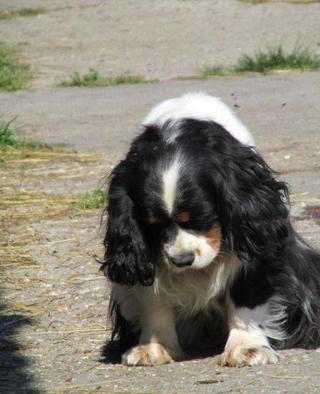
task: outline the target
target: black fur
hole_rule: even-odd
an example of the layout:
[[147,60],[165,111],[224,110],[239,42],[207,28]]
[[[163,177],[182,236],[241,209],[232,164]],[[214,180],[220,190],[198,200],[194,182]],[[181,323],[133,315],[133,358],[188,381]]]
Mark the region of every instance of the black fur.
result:
[[138,282],[144,285],[148,285],[152,284],[154,277],[154,268],[150,258],[150,252],[136,216],[137,214],[128,189],[130,186],[126,180],[130,167],[122,163],[116,169],[113,173],[109,191],[107,212],[108,214],[108,224],[107,231],[104,243],[106,250],[103,267],[105,274],[113,281],[128,285],[133,285]]
[[[162,185],[156,168],[171,161],[179,151],[187,160],[179,182],[183,185],[178,204],[181,211],[192,212],[193,221],[180,225],[198,232],[207,231],[215,222],[221,225],[224,244],[239,257],[243,265],[232,286],[231,293],[235,305],[252,308],[263,303],[273,295],[279,296],[284,302],[287,320],[278,324],[288,334],[286,340],[273,342],[274,346],[282,348],[297,346],[312,348],[320,346],[320,256],[296,234],[290,222],[288,190],[286,184],[280,181],[254,148],[241,144],[219,125],[213,122],[186,119],[173,125],[168,123],[161,128],[154,126],[145,128],[144,132],[134,141],[126,158],[113,170],[108,198],[108,226],[104,244],[106,249],[103,267],[106,275],[112,281],[129,286],[139,283],[147,287],[153,283],[161,242],[170,233],[170,222],[156,194]],[[133,344],[136,337],[116,307],[113,312],[117,317],[113,337]],[[156,212],[161,221],[152,227],[148,222],[149,212]],[[174,131],[179,133],[173,142],[167,143],[166,138]]]
[[115,364],[121,362],[121,354],[130,348],[138,343],[139,335],[140,333],[136,331],[132,325],[124,319],[120,312],[119,306],[115,303],[111,301],[109,308],[109,315],[111,319],[112,327],[112,332],[111,339],[105,345],[102,350],[103,362]]

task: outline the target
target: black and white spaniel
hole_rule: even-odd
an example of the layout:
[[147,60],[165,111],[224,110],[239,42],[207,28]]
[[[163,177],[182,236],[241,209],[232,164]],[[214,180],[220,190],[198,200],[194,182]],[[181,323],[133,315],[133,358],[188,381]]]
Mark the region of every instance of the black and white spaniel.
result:
[[320,255],[297,234],[290,223],[288,191],[285,183],[278,180],[254,146],[253,138],[247,129],[219,99],[202,93],[188,94],[162,102],[151,111],[144,121],[142,133],[134,140],[125,159],[118,164],[112,172],[108,196],[108,220],[105,241],[104,273],[112,283],[111,313],[113,324],[111,344],[117,342],[122,351],[122,363],[126,365],[156,365],[183,359],[191,355],[221,351],[220,364],[228,366],[249,366],[278,362],[278,355],[274,350],[294,347],[315,348],[320,346]]

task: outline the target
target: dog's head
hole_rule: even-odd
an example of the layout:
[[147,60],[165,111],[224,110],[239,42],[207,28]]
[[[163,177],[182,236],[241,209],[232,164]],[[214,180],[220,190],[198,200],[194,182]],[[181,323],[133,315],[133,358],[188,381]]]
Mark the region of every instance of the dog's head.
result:
[[128,285],[140,284],[149,285],[153,283],[156,264],[165,264],[171,269],[177,272],[189,269],[202,269],[213,263],[220,252],[222,244],[242,259],[248,261],[264,254],[272,254],[281,246],[281,241],[286,235],[286,221],[287,215],[286,198],[287,192],[284,184],[275,180],[273,173],[260,156],[253,148],[240,142],[218,124],[210,120],[183,119],[178,121],[168,121],[161,125],[148,125],[140,136],[134,141],[126,158],[112,172],[108,198],[108,222],[105,243],[106,249],[104,267],[106,275],[113,281]]

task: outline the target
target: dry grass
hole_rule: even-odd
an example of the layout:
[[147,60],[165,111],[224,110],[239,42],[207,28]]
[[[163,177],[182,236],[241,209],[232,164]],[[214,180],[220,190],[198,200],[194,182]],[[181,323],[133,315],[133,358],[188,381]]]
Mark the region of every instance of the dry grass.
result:
[[[88,193],[73,195],[56,194],[37,190],[35,185],[39,178],[64,183],[66,178],[78,178],[77,170],[71,174],[55,167],[72,166],[76,163],[88,167],[94,165],[103,159],[97,155],[82,155],[59,148],[55,148],[34,150],[26,147],[21,149],[5,146],[1,146],[0,154],[6,158],[0,163],[0,177],[3,181],[0,188],[0,231],[3,235],[0,242],[0,272],[4,269],[22,267],[29,268],[38,266],[28,251],[30,246],[35,240],[34,236],[28,232],[28,225],[44,220],[57,219],[70,215],[87,215],[90,210],[99,208],[97,198],[101,201],[102,192],[97,197],[94,193],[93,204]],[[33,191],[26,190],[24,185],[28,185]],[[87,201],[92,204],[81,204]],[[14,242],[10,235],[14,234]]]
[[52,174],[48,165],[59,164],[79,163],[87,165],[101,161],[101,157],[96,155],[80,155],[75,153],[64,151],[36,150],[4,148],[0,150],[5,156],[4,162],[0,164],[0,175],[4,181],[3,185],[0,189],[0,219],[3,219],[3,223],[8,221],[13,223],[27,223],[62,217],[75,214],[80,215],[86,214],[87,210],[98,209],[101,205],[102,197],[102,191],[96,196],[97,190],[92,193],[92,199],[90,193],[86,193],[74,195],[57,194],[38,191],[31,191],[25,190],[24,184],[29,186],[41,178],[62,180],[62,185],[66,178],[77,178],[77,173],[70,174],[66,171],[54,168]]
[[101,156],[97,155],[80,155],[76,152],[68,151],[62,147],[47,146],[42,145],[39,150],[35,150],[27,146],[22,146],[19,150],[9,146],[5,147],[0,147],[0,152],[6,160],[11,163],[20,163],[25,162],[31,164],[35,163],[72,162],[84,163],[91,162],[96,162],[101,161]]
[[[47,240],[45,233],[46,226],[52,227],[53,223],[57,223],[69,216],[73,216],[73,222],[85,220],[92,221],[86,218],[93,216],[92,223],[98,222],[96,206],[78,206],[80,198],[89,198],[86,193],[75,195],[67,192],[58,194],[50,191],[50,185],[64,185],[68,182],[72,186],[78,183],[79,171],[82,177],[80,183],[87,178],[86,169],[91,168],[98,177],[98,169],[104,168],[102,156],[79,154],[62,149],[40,149],[1,147],[1,151],[5,156],[5,160],[0,163],[0,177],[3,181],[0,187],[0,280],[2,284],[2,294],[7,295],[6,301],[2,305],[1,314],[6,317],[1,323],[1,330],[15,333],[14,326],[33,324],[28,330],[28,335],[34,338],[43,337],[50,344],[56,337],[59,342],[62,336],[76,335],[78,342],[91,335],[104,337],[108,328],[89,318],[86,325],[80,326],[72,320],[62,328],[53,326],[47,329],[41,323],[49,308],[51,314],[64,314],[67,301],[64,297],[63,292],[67,293],[83,281],[99,281],[105,279],[97,273],[83,277],[80,273],[61,275],[61,281],[65,283],[60,290],[59,296],[53,296],[47,277],[43,273],[45,269],[43,257],[49,258],[61,244],[67,245],[71,268],[65,257],[57,263],[57,268],[65,264],[66,272],[75,266],[73,259],[80,253],[88,254],[79,248],[77,234],[70,233],[69,237],[62,237],[57,234]],[[25,337],[20,331],[14,334],[19,343],[19,351],[24,352],[34,349],[32,341],[25,341]],[[34,291],[38,295],[34,297],[25,296]],[[38,185],[39,179],[44,179],[46,183]],[[45,231],[39,231],[39,227]],[[37,229],[33,230],[35,224]],[[7,384],[4,380],[2,384]]]
[[[64,368],[65,363],[69,362],[72,344],[77,343],[78,358],[83,361],[82,367],[84,372],[97,364],[93,358],[99,358],[98,343],[102,345],[109,329],[104,315],[99,315],[96,307],[88,308],[95,302],[89,295],[104,287],[104,277],[99,271],[99,266],[92,257],[100,254],[101,243],[97,234],[99,229],[100,207],[103,194],[101,190],[94,190],[98,182],[105,174],[106,158],[98,155],[77,153],[60,147],[51,147],[39,146],[36,150],[24,145],[19,147],[5,144],[0,147],[0,154],[3,159],[0,163],[0,273],[2,304],[0,329],[9,339],[2,349],[11,354],[13,361],[18,353],[22,361],[28,363],[26,370],[29,376],[39,376],[38,369],[40,365],[45,365],[46,377],[56,373],[57,368]],[[4,375],[0,387],[0,391],[7,391],[19,384]],[[58,361],[51,369],[52,355],[63,362]],[[3,138],[8,142],[12,136],[7,131]],[[49,382],[43,382],[48,391],[52,392]],[[104,298],[98,296],[99,302],[106,302]],[[67,381],[62,381],[61,386],[68,385]],[[8,356],[2,355],[1,362]],[[89,189],[97,192],[86,193]]]

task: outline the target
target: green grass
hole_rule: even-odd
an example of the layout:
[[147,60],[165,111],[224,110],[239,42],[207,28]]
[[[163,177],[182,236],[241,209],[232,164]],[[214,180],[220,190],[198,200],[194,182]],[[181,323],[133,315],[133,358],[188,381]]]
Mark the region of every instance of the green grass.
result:
[[244,54],[240,57],[236,65],[226,68],[219,66],[207,67],[203,72],[203,76],[206,78],[212,76],[234,75],[252,72],[265,74],[269,72],[280,70],[298,70],[302,71],[311,70],[320,70],[320,56],[310,52],[310,50],[306,48],[295,48],[290,52],[286,51],[280,46],[277,47],[259,51],[252,56]]
[[81,210],[96,209],[98,209],[104,206],[105,200],[105,192],[101,189],[97,189],[92,192],[90,192],[80,195],[76,195],[72,196],[73,201],[72,205],[77,208]]
[[10,153],[8,149],[15,150],[19,149],[24,148],[32,150],[41,149],[52,150],[52,147],[49,145],[34,141],[29,141],[22,139],[17,138],[13,129],[12,125],[16,118],[14,118],[6,122],[0,120],[0,162],[4,162]]
[[269,0],[239,0],[240,2],[254,4],[259,4],[267,2],[269,2]]
[[146,82],[142,76],[138,76],[129,74],[123,74],[118,76],[112,77],[107,77],[100,75],[95,69],[90,69],[88,73],[81,76],[78,72],[73,73],[70,81],[64,81],[59,84],[59,86],[66,87],[99,87],[112,86],[126,84],[137,84]]
[[224,68],[224,67],[220,65],[215,65],[217,66],[208,67],[204,70],[203,75],[206,79],[206,77],[215,76],[226,76],[224,75],[228,74],[228,70]]
[[13,133],[13,131],[11,128],[11,124],[14,122],[15,118],[14,118],[7,122],[0,122],[0,146],[8,146],[16,148],[18,147],[18,142],[16,138]]
[[39,7],[35,8],[23,8],[15,10],[8,11],[2,10],[0,8],[0,20],[10,19],[21,16],[26,17],[35,16],[49,12],[45,8]]
[[[320,0],[282,0],[283,3],[298,4],[306,4],[319,3],[320,1]],[[239,0],[240,2],[254,4],[270,3],[275,1],[269,0]]]
[[29,66],[19,61],[18,56],[16,51],[8,47],[7,45],[0,41],[0,90],[15,91],[20,90],[26,87],[28,82],[32,76]]
[[253,72],[264,73],[275,70],[314,70],[320,68],[320,56],[312,53],[307,49],[295,48],[293,51],[289,52],[284,51],[282,47],[278,45],[278,47],[256,52],[254,56],[242,55],[234,69],[235,72]]
[[12,125],[16,118],[14,118],[6,122],[0,120],[0,150],[8,147],[16,149],[22,148],[35,149],[53,149],[50,145],[37,142],[30,140],[21,139],[17,138],[12,127]]

